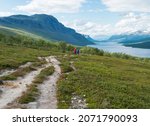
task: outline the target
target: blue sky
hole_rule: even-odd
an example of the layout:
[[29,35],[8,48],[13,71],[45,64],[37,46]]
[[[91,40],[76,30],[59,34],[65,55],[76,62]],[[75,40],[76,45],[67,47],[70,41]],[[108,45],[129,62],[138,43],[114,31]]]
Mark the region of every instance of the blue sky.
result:
[[[106,8],[100,1],[101,0],[87,0],[81,7],[79,11],[72,14],[68,13],[49,13],[58,18],[59,18],[63,17],[68,19],[69,20],[74,20],[79,19],[97,22],[101,22],[102,24],[109,23],[113,23],[119,18],[117,13],[111,13],[107,11],[106,10],[105,12]],[[17,11],[16,12],[15,8],[20,5],[25,5],[31,0],[1,0],[0,7],[0,12],[11,12],[15,14],[26,14],[30,15],[32,14],[25,12],[19,10]],[[109,21],[108,19],[109,17]]]
[[83,34],[87,34],[92,36],[93,37],[97,38],[100,36],[102,36],[114,34],[119,34],[127,32],[135,32],[141,30],[145,32],[149,32],[150,30],[150,7],[149,9],[150,4],[150,0],[137,0],[129,0],[131,1],[123,0],[0,0],[0,16],[6,16],[16,14],[24,14],[31,15],[37,13],[43,13],[55,16],[58,20],[67,26],[73,28],[77,31]]

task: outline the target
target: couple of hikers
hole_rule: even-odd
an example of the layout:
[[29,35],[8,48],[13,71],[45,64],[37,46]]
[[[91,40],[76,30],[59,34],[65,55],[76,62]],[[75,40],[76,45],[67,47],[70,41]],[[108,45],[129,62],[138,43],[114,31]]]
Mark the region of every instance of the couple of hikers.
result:
[[75,48],[74,47],[74,52],[75,56],[77,53],[79,55],[80,54],[80,50]]

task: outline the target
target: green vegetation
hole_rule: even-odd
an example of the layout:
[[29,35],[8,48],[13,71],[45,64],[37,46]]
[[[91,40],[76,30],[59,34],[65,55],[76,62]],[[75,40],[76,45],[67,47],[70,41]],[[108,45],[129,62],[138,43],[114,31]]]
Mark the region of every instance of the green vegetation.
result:
[[[60,49],[59,43],[54,43],[54,44],[50,42],[44,40],[38,39],[34,39],[29,37],[23,36],[11,36],[0,34],[0,70],[8,68],[16,68],[23,64],[30,61],[30,62],[34,62],[38,60],[37,57],[43,57],[51,55],[57,55],[61,54]],[[71,48],[68,46],[67,44],[67,48]]]
[[[58,104],[59,108],[69,108],[71,102],[71,98],[73,93],[83,96],[85,95],[88,104],[88,108],[150,108],[150,77],[149,79],[150,71],[150,62],[146,62],[139,60],[129,60],[112,57],[91,55],[87,55],[89,56],[72,57],[72,59],[77,70],[70,73],[71,74],[65,75],[67,74],[63,75],[62,76],[58,83],[58,98],[59,102]],[[66,61],[70,62],[69,61],[70,57],[66,57]]]
[[19,77],[22,77],[28,73],[30,73],[32,71],[36,70],[36,68],[42,66],[40,65],[46,64],[46,61],[39,61],[41,60],[37,61],[32,64],[30,64],[32,65],[24,68],[20,68],[16,70],[16,71],[11,74],[6,76],[0,77],[1,80],[15,80]]
[[46,79],[46,76],[51,75],[54,73],[54,67],[52,66],[49,67],[41,71],[41,73],[37,76],[33,82],[34,83],[40,84],[41,83]]
[[87,54],[98,55],[103,56],[104,55],[104,51],[102,50],[100,50],[96,48],[87,47],[83,47],[81,50],[81,53]]
[[85,54],[85,55],[89,54],[92,55],[105,56],[110,57],[114,57],[123,59],[127,59],[140,60],[145,60],[145,58],[140,58],[132,56],[127,54],[121,53],[112,53],[106,52],[102,50],[100,50],[96,48],[87,47],[83,47],[82,49],[81,47],[81,53]]
[[34,68],[30,67],[24,67],[26,68],[21,68],[9,75],[1,77],[0,79],[3,80],[15,80],[18,78],[16,77],[21,77],[34,70],[36,70]]
[[[28,37],[15,35],[11,36],[0,34],[0,70],[5,69],[14,68],[18,68],[19,66],[28,62],[35,62],[34,67],[28,68],[19,72],[14,76],[10,75],[4,79],[15,79],[15,77],[24,75],[31,70],[33,70],[36,66],[40,66],[42,63],[38,61],[38,57],[48,56],[53,55],[58,56],[61,63],[62,75],[58,83],[58,90],[57,94],[58,100],[58,108],[69,108],[70,106],[72,95],[76,94],[82,97],[85,96],[86,100],[88,104],[88,108],[150,108],[150,77],[149,79],[150,71],[150,59],[134,57],[125,54],[119,53],[110,53],[99,50],[94,48],[86,47],[80,47],[81,55],[72,55],[72,53],[74,46],[62,43],[49,43],[48,41],[39,39],[35,39]],[[35,100],[39,94],[38,88],[38,84],[41,84],[46,78],[46,76],[50,75],[54,72],[54,68],[51,67],[47,69],[42,71],[28,88],[27,92],[24,92],[22,96],[19,100],[20,103],[27,103],[31,102]],[[74,65],[76,69],[75,72],[70,65]]]
[[13,28],[2,26],[0,26],[0,34],[11,36],[15,36],[19,35],[22,36],[31,37],[35,39],[43,39],[43,38],[39,36],[25,31]]
[[15,36],[11,36],[0,34],[0,44],[6,44],[12,46],[27,47],[36,49],[51,50],[49,49],[54,50],[52,49],[56,50],[58,48],[57,45],[58,44],[52,43],[50,42],[45,40],[39,39],[35,39],[30,37],[17,35]]
[[59,57],[59,61],[61,61],[60,68],[61,66],[61,72],[64,73],[68,73],[73,71],[73,67],[72,69],[71,64],[68,59],[67,61],[66,58]]
[[0,70],[8,68],[18,68],[19,66],[28,62],[34,62],[38,60],[37,57],[42,56],[47,56],[51,55],[51,52],[49,51],[40,50],[23,47],[11,46],[10,46],[2,44],[0,44]]
[[48,76],[53,74],[54,72],[54,68],[55,67],[51,66],[50,67],[43,69],[40,74],[36,77],[32,84],[29,86],[28,87],[27,91],[23,93],[23,94],[19,99],[19,103],[23,104],[27,104],[27,103],[35,101],[37,97],[38,97],[40,93],[38,89],[38,85],[42,83],[43,83],[43,82],[46,78]]

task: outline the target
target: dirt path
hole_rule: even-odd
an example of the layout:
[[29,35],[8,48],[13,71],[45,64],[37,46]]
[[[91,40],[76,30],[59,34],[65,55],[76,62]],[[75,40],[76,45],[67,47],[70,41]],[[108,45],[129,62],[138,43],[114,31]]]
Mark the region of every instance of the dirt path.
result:
[[[5,76],[6,76],[17,71],[17,69],[8,69],[4,70],[1,70],[0,73],[0,77]],[[20,66],[18,69],[28,67],[32,65],[32,63],[31,62],[27,62],[26,64]]]
[[32,109],[30,108],[35,109],[56,109],[57,107],[57,102],[56,93],[57,89],[56,88],[56,84],[59,78],[61,73],[61,69],[59,65],[60,64],[58,60],[55,57],[51,56],[50,59],[50,61],[55,68],[55,71],[53,75],[49,76],[47,80],[43,82],[44,83],[39,86],[39,91],[40,89],[41,94],[39,98],[36,102],[29,103],[27,108]]
[[1,70],[0,73],[0,77],[9,75],[10,74],[16,71],[17,70],[11,69],[9,70]]
[[[35,71],[33,71],[23,77],[21,77],[14,81],[9,81],[5,82],[9,84],[1,86],[0,87],[0,88],[2,92],[2,94],[0,96],[0,108],[6,108],[8,104],[13,102],[14,100],[22,95],[22,93],[26,91],[27,89],[27,85],[30,85],[34,79],[41,71],[42,70],[47,67],[51,66],[51,64],[49,61],[45,66],[44,64],[42,68],[39,68]],[[48,60],[49,60],[49,57],[45,58]]]

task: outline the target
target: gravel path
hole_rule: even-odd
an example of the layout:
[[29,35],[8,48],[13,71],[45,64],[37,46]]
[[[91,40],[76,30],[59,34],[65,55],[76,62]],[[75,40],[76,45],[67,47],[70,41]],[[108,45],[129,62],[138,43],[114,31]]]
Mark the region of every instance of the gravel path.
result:
[[55,69],[55,70],[54,74],[48,77],[47,80],[44,81],[43,84],[42,83],[39,87],[39,91],[40,89],[41,94],[37,101],[35,102],[29,103],[27,108],[30,109],[56,109],[57,107],[57,99],[56,94],[57,90],[56,85],[61,73],[61,69],[59,65],[60,64],[58,60],[55,57],[51,56],[50,58],[50,62],[51,62]]
[[[0,91],[1,89],[2,93],[0,96],[0,108],[7,108],[7,106],[8,104],[13,102],[16,99],[22,95],[22,93],[26,91],[27,89],[27,85],[30,85],[34,79],[41,71],[42,70],[52,65],[50,64],[52,63],[47,63],[47,64],[42,66],[42,68],[39,68],[35,71],[33,71],[29,73],[23,77],[19,77],[17,80],[13,81],[8,81],[4,82],[7,83],[7,84],[0,86]],[[46,58],[49,59],[49,58],[50,57]]]
[[[12,69],[7,69],[5,70],[1,70],[0,73],[0,77],[10,75],[12,73],[16,72],[18,70]],[[25,68],[31,66],[33,64],[31,62],[27,62],[26,64],[20,66],[18,69],[23,68]]]

